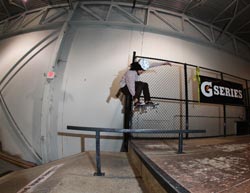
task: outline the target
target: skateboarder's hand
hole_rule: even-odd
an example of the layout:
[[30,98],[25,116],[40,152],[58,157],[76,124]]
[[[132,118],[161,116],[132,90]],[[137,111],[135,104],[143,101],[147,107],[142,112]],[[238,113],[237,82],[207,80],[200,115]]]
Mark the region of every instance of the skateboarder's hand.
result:
[[140,101],[136,98],[134,98],[133,101],[135,103],[139,102]]

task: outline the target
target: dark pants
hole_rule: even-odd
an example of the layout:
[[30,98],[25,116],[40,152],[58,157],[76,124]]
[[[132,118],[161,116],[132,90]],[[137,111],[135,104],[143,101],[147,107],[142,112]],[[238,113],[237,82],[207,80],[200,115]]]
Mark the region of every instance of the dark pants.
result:
[[[151,100],[149,90],[148,83],[140,81],[136,81],[135,84],[135,94],[134,98],[137,98],[139,100],[140,97],[143,92],[144,99],[145,101],[149,101]],[[128,85],[124,86],[125,87],[121,88],[122,93],[126,95],[131,95],[127,86]]]

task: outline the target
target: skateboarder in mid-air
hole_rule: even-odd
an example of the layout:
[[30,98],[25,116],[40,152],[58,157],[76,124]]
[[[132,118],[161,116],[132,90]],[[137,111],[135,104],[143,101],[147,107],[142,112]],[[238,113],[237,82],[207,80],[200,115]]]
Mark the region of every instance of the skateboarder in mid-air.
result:
[[150,64],[148,60],[144,59],[141,59],[136,62],[134,62],[130,64],[130,68],[124,75],[121,81],[120,82],[121,92],[126,95],[131,95],[133,98],[133,103],[135,107],[142,105],[143,103],[140,102],[140,97],[142,92],[143,93],[145,105],[153,105],[155,104],[151,101],[148,83],[140,81],[138,81],[140,75],[145,71],[150,68],[162,65],[167,65],[172,66],[169,62],[159,63],[152,63]]

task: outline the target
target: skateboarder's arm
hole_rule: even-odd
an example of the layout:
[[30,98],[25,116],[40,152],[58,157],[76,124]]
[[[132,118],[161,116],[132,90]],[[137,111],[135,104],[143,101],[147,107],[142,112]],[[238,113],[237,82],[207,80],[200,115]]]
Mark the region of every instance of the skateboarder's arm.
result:
[[168,62],[151,62],[150,65],[149,69],[150,68],[157,67],[158,66],[167,65],[172,66],[172,64]]

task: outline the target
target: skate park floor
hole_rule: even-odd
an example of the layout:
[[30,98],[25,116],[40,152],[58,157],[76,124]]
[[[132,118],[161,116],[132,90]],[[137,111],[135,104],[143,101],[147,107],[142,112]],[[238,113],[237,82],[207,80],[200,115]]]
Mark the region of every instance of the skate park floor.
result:
[[183,154],[177,154],[178,145],[178,141],[173,139],[157,140],[131,140],[128,153],[120,152],[101,152],[101,168],[106,176],[95,176],[93,175],[96,170],[95,159],[95,152],[84,152],[32,168],[15,171],[0,178],[0,192],[7,193],[79,193],[155,193],[177,192],[182,193],[188,192],[197,193],[246,193],[250,192],[250,136],[237,136],[213,138],[188,139],[184,140]]
[[93,175],[96,170],[95,165],[95,152],[85,152],[52,162],[32,168],[13,172],[1,178],[0,179],[0,190],[4,193],[15,193],[20,192],[24,193],[28,192],[41,193],[83,193],[126,193],[130,192],[137,193],[147,192],[143,189],[143,184],[140,178],[134,174],[133,170],[130,165],[126,153],[102,153],[102,169],[106,176],[95,176]]
[[137,149],[144,158],[149,160],[151,165],[155,165],[165,177],[165,179],[170,179],[171,183],[175,182],[182,187],[184,192],[201,193],[250,193],[250,135],[246,136],[235,136],[212,138],[189,139],[184,141],[184,154],[177,154],[177,141],[173,140],[136,140],[131,143],[134,145],[133,149]]

